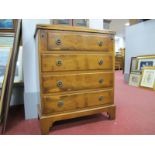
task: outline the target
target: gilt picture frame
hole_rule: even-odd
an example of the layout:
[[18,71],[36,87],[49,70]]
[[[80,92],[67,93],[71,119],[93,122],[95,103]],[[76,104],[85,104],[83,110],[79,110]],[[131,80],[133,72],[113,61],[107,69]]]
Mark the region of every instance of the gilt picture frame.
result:
[[129,81],[129,85],[132,86],[139,87],[141,80],[141,73],[139,72],[131,72],[130,74]]
[[155,66],[155,55],[144,55],[146,56],[141,56],[137,57],[138,61],[137,70],[142,71],[143,67],[151,66]]
[[147,67],[144,67],[142,71],[142,78],[140,86],[143,87],[155,90],[155,66],[151,66]]
[[137,57],[131,57],[130,66],[130,73],[133,72],[134,72],[138,71],[137,66],[138,68],[138,61]]
[[20,44],[21,36],[21,31],[22,19],[18,20],[16,29],[15,33],[15,37],[13,45],[12,51],[9,57],[9,61],[7,66],[6,75],[4,76],[4,80],[2,88],[2,92],[0,100],[0,107],[1,105],[0,112],[0,120],[2,123],[2,133],[4,133],[6,128],[7,121],[8,115],[10,104],[12,94],[14,78],[16,66]]

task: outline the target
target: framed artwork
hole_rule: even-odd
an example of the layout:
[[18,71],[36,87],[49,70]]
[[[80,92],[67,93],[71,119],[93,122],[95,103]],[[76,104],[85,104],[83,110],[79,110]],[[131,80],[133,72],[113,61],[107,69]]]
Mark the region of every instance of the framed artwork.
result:
[[0,88],[3,82],[4,77],[6,69],[6,66],[8,62],[9,55],[12,49],[9,47],[0,47]]
[[88,27],[89,23],[87,22],[90,20],[86,19],[73,19],[73,26],[79,26]]
[[3,83],[2,88],[2,92],[0,100],[0,120],[2,123],[2,133],[4,133],[6,128],[7,121],[9,108],[11,99],[12,92],[13,88],[13,84],[14,80],[16,66],[18,55],[20,45],[21,33],[21,26],[22,20],[18,20],[16,30],[15,37],[13,45],[12,51],[9,56],[8,61],[7,68],[5,74]]
[[[8,47],[0,47],[0,87],[1,89],[2,85],[3,82],[6,69],[6,66],[8,62],[9,55],[12,50],[12,48]],[[22,67],[23,69],[22,62],[22,47],[20,47],[19,50],[18,58],[17,60],[15,74],[14,83],[21,83],[23,80]]]
[[130,73],[136,71],[137,71],[138,60],[137,57],[131,57],[130,68]]
[[141,76],[140,72],[132,72],[134,73],[130,73],[129,81],[129,85],[138,87],[140,84],[141,80]]
[[3,32],[14,32],[16,25],[17,20],[13,19],[0,19],[0,31]]
[[144,68],[142,67],[149,66],[153,66],[154,63],[153,60],[142,60],[141,62],[140,60],[139,66],[139,70],[142,70]]
[[148,88],[155,89],[155,67],[144,67],[142,73],[142,78],[140,86]]
[[153,56],[145,56],[137,57],[138,61],[138,65],[137,69],[141,71],[142,71],[143,67],[147,66],[145,67],[150,66],[155,66],[155,55],[151,55]]
[[59,24],[64,25],[77,26],[88,27],[89,25],[89,20],[87,19],[51,19],[51,24]]
[[52,19],[51,22],[52,24],[56,24],[67,25],[71,25],[72,27],[72,19]]
[[8,46],[6,47],[13,47],[14,35],[13,33],[0,33],[0,47],[4,46],[4,47]]

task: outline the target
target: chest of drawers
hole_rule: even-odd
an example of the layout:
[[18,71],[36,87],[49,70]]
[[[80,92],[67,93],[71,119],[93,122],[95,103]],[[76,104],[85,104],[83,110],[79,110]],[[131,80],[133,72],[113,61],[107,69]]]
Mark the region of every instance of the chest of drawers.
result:
[[35,36],[36,42],[36,51],[38,55],[39,74],[40,88],[40,103],[38,107],[39,116],[41,129],[42,134],[47,134],[49,131],[49,129],[55,121],[89,115],[98,113],[102,112],[106,112],[111,120],[115,118],[114,91],[114,39],[113,41],[114,33],[111,31],[106,31],[96,30],[85,28],[67,26],[53,25],[37,25]]

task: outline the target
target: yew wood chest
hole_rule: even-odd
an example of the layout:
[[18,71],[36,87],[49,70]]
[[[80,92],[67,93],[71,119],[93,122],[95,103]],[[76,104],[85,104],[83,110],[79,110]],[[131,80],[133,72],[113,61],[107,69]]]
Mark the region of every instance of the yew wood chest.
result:
[[111,31],[106,31],[84,28],[68,26],[52,25],[37,25],[35,37],[36,39],[36,51],[38,55],[39,72],[40,88],[40,103],[38,107],[39,116],[42,134],[47,134],[49,131],[49,129],[55,121],[89,115],[98,113],[102,112],[106,112],[111,120],[115,118],[114,91],[114,33]]

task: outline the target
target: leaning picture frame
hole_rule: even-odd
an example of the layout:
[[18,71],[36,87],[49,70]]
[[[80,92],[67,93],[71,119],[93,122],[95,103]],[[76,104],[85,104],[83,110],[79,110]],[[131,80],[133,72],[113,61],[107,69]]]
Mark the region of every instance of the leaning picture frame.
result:
[[14,32],[17,24],[17,20],[15,19],[0,19],[0,32]]
[[87,19],[73,19],[73,26],[77,26],[88,27],[89,25],[89,20]]
[[138,68],[138,61],[137,57],[131,57],[130,66],[130,73],[133,72],[134,72],[138,71],[137,66]]
[[72,26],[72,19],[51,19],[51,24],[60,25],[58,24],[63,25],[68,25]]
[[139,87],[141,80],[141,73],[137,71],[138,72],[131,72],[130,74],[129,81],[129,85],[132,86]]
[[145,67],[150,66],[155,66],[155,55],[145,55],[143,56],[138,56],[137,59],[138,61],[137,70],[142,71],[143,67],[147,66]]
[[0,47],[4,47],[2,46],[7,47],[11,47],[12,49],[13,45],[14,37],[14,33],[8,33],[0,32]]
[[140,86],[145,88],[149,88],[150,89],[155,90],[155,66],[151,66],[147,67],[144,67],[142,71],[142,78]]
[[7,121],[8,115],[10,104],[12,94],[14,78],[16,66],[16,62],[17,62],[19,48],[20,44],[21,34],[21,30],[22,20],[18,20],[16,29],[15,33],[15,37],[11,54],[10,53],[8,64],[7,63],[6,76],[5,74],[4,79],[2,87],[2,92],[0,100],[0,107],[1,105],[0,112],[0,120],[2,123],[2,133],[4,133],[6,128]]

